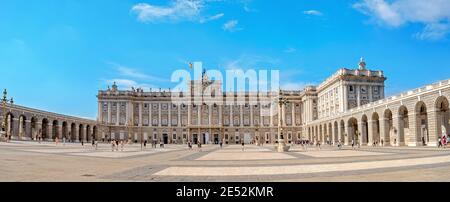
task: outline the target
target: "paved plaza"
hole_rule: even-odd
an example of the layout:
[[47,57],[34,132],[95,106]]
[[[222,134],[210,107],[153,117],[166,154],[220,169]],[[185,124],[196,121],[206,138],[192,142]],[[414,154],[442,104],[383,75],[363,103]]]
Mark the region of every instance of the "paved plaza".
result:
[[152,148],[149,144],[143,151],[140,144],[125,145],[124,151],[111,151],[111,144],[100,144],[96,150],[89,144],[72,143],[58,144],[47,142],[40,143],[15,141],[8,143],[0,142],[0,181],[151,181],[290,181],[450,181],[450,149],[440,149],[433,147],[362,147],[356,151],[349,147],[341,149],[329,146],[323,146],[320,150],[312,146],[306,150],[300,146],[294,146],[289,153],[275,153],[273,145],[256,146],[252,145],[246,145],[243,152],[241,145],[228,145],[221,148],[217,145],[203,145],[201,152],[195,145],[193,150],[189,150],[186,145],[167,145],[163,148]]

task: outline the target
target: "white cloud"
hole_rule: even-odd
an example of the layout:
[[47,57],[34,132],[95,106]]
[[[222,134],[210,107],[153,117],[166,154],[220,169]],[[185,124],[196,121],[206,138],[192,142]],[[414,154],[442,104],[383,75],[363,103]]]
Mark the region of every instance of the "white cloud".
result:
[[228,70],[239,70],[248,69],[265,68],[270,69],[280,62],[280,60],[278,59],[273,58],[265,56],[247,54],[243,54],[237,59],[229,60],[224,63],[221,66]]
[[306,10],[308,11],[303,11],[303,14],[308,15],[318,16],[322,16],[324,14],[319,11],[315,10]]
[[201,11],[204,6],[204,0],[172,0],[168,6],[158,6],[145,3],[140,3],[133,6],[131,10],[133,13],[137,14],[138,20],[142,22],[150,22],[169,21],[192,20],[196,20],[199,18]]
[[354,8],[367,15],[372,17],[373,20],[378,23],[393,27],[399,27],[406,24],[417,23],[424,25],[423,31],[415,34],[417,38],[425,40],[436,40],[444,38],[448,35],[450,28],[449,24],[450,22],[450,4],[449,0],[394,0],[390,1],[380,0],[363,0],[353,5]]
[[286,53],[292,53],[298,51],[294,48],[290,47],[286,49],[283,51]]
[[239,22],[236,20],[231,20],[227,22],[222,26],[223,30],[231,32],[239,31],[243,29],[242,28],[238,28],[237,26]]
[[216,14],[216,15],[205,18],[200,19],[199,23],[200,22],[201,23],[205,23],[211,21],[217,20],[223,17],[224,15],[224,13],[218,13],[220,14]]
[[157,82],[167,82],[168,80],[169,79],[164,79],[157,76],[154,76],[140,72],[140,71],[133,68],[122,65],[117,63],[111,62],[107,62],[107,64],[111,65],[116,69],[118,74],[122,77],[126,77],[136,79],[145,80],[149,80]]

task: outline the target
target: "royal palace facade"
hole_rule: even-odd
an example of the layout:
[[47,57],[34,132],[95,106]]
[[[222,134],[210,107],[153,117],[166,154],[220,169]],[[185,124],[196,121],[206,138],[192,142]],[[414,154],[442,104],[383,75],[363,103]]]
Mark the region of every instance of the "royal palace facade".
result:
[[[258,93],[246,92],[220,92],[221,86],[221,81],[207,81],[203,77],[202,81],[192,81],[190,87],[191,91],[180,96],[178,92],[145,92],[141,89],[121,90],[114,84],[111,89],[99,91],[98,96],[99,121],[103,127],[102,136],[108,138],[131,139],[135,141],[146,140],[154,140],[177,144],[200,141],[204,144],[217,143],[222,141],[226,144],[254,143],[265,144],[277,142],[278,125],[281,124],[283,138],[288,143],[315,137],[309,137],[306,127],[311,123],[384,98],[384,83],[386,79],[381,71],[366,70],[365,63],[362,59],[357,69],[341,69],[317,86],[309,86],[302,90]],[[202,93],[196,94],[193,88],[197,85],[203,85],[207,82],[220,93],[218,100],[204,99]],[[283,104],[281,111],[276,101],[281,95],[287,102]],[[182,101],[174,101],[174,97],[183,97]],[[326,141],[325,138],[318,138],[322,141]],[[200,102],[192,102],[196,100],[203,100]],[[242,101],[237,100],[242,96]]]
[[150,91],[146,92],[142,89],[122,90],[115,85],[110,88],[98,91],[98,116],[96,121],[29,108],[6,102],[6,90],[1,104],[2,138],[22,140],[33,140],[40,139],[53,141],[57,138],[77,142],[81,141],[118,139],[129,140],[133,142],[150,141],[160,141],[170,144],[182,144],[189,141],[210,144],[222,141],[226,144],[252,143],[259,144],[270,144],[278,142],[278,130],[284,142],[291,143],[301,140],[334,144],[338,142],[348,145],[354,142],[364,145],[380,144],[387,146],[436,146],[439,139],[450,134],[450,112],[449,108],[450,86],[450,79],[434,83],[385,98],[385,77],[382,71],[368,69],[363,59],[356,69],[341,68],[317,86],[308,86],[298,91],[260,92],[221,92],[221,81],[211,81],[205,75],[198,81],[189,81],[188,92]]

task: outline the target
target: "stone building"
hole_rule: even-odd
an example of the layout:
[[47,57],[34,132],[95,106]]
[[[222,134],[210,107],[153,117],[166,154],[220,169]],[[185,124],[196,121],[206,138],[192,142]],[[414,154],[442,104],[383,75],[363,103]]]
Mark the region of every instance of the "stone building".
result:
[[[119,90],[115,84],[111,89],[99,91],[98,97],[99,113],[98,121],[103,125],[102,137],[108,138],[131,139],[135,141],[146,140],[162,141],[166,143],[185,143],[189,140],[194,142],[215,143],[222,141],[229,144],[239,144],[242,140],[246,143],[273,143],[277,142],[278,117],[282,116],[283,139],[290,143],[297,140],[309,139],[304,129],[310,123],[384,98],[384,84],[385,78],[382,71],[373,71],[366,69],[366,64],[362,58],[357,69],[341,69],[317,86],[309,86],[302,90],[294,91],[281,90],[281,95],[288,100],[280,114],[277,113],[279,106],[273,102],[279,97],[279,92],[222,92],[222,81],[208,81],[206,74],[201,81],[191,81],[189,87],[189,93],[180,96],[181,92],[145,92],[141,89]],[[214,99],[204,95],[209,93],[216,95]],[[206,86],[210,91],[204,91]],[[195,90],[196,86],[201,90]]]

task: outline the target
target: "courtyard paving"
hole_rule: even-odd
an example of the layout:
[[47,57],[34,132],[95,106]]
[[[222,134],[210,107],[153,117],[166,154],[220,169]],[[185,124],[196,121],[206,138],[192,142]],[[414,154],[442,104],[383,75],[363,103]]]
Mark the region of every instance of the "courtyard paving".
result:
[[163,148],[151,148],[151,144],[142,150],[140,144],[126,145],[123,151],[111,151],[111,144],[99,144],[97,150],[89,144],[70,143],[62,144],[13,141],[9,143],[0,142],[0,181],[151,181],[297,181],[450,181],[450,149],[442,149],[427,147],[414,148],[410,147],[362,147],[356,150],[346,147],[339,149],[335,147],[325,146],[320,149],[313,147],[306,149],[294,145],[289,153],[275,153],[273,145],[266,145],[262,147],[253,145],[246,145],[243,152],[241,145],[228,145],[221,148],[217,145],[203,145],[201,152],[196,146],[190,151],[186,145],[167,145]]

